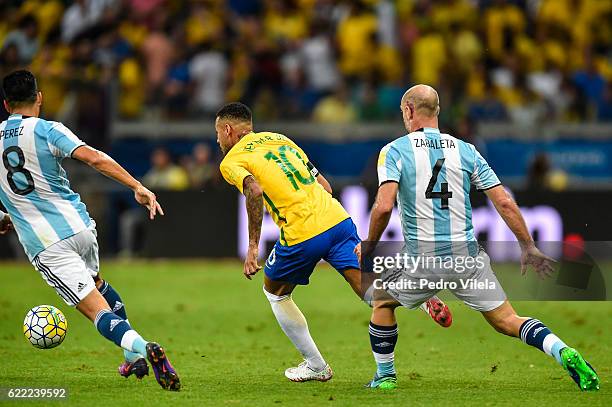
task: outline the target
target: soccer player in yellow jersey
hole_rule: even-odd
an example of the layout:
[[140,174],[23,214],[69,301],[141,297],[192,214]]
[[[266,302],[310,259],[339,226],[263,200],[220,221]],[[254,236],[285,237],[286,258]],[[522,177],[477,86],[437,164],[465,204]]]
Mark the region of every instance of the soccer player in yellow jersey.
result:
[[[263,205],[267,208],[280,230],[280,237],[265,263],[264,274],[264,292],[270,303],[274,314],[281,328],[304,357],[304,362],[285,371],[285,376],[292,381],[329,380],[334,374],[319,352],[309,332],[306,319],[291,298],[291,294],[296,285],[306,285],[317,263],[323,259],[332,265],[347,281],[355,292],[362,298],[360,266],[354,248],[360,241],[356,228],[349,215],[338,201],[332,197],[330,184],[317,170],[300,147],[284,135],[268,132],[253,132],[251,109],[240,103],[230,103],[220,109],[217,115],[215,125],[218,142],[225,156],[220,165],[221,172],[226,181],[235,186],[245,195],[248,216],[249,244],[243,274],[250,280],[261,268],[258,264],[258,250],[263,214]],[[430,313],[436,322],[445,326],[437,317]]]

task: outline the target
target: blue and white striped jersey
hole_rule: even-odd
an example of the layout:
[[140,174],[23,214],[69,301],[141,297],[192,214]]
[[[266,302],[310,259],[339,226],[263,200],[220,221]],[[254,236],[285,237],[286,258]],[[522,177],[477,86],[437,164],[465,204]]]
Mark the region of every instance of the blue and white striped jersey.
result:
[[11,217],[20,240],[28,257],[32,260],[42,251],[48,247],[88,228],[93,223],[78,194],[72,191],[65,172],[61,165],[63,159],[70,156],[77,147],[84,145],[82,141],[61,123],[15,114],[0,124],[0,155],[2,159],[0,166],[0,200]]
[[[419,245],[419,253],[432,252],[434,247],[436,254],[452,254],[452,243],[461,242],[476,242],[472,221],[472,210],[469,195],[472,184],[479,190],[486,190],[500,184],[499,179],[473,145],[445,134],[434,128],[424,128],[401,137],[386,145],[380,152],[378,163],[378,171],[379,185],[389,181],[399,182],[397,200],[404,238],[409,248],[415,249]],[[421,250],[426,242],[425,246],[432,247],[432,250]]]

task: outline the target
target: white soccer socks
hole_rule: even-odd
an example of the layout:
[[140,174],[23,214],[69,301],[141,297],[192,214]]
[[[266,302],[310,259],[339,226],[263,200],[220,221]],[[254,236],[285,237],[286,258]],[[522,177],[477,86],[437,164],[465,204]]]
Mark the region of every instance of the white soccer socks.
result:
[[263,290],[271,305],[272,310],[282,330],[302,355],[306,361],[309,368],[316,372],[320,371],[326,367],[326,363],[319,351],[309,332],[307,321],[301,311],[293,301],[290,295],[278,296],[267,292],[264,287]]

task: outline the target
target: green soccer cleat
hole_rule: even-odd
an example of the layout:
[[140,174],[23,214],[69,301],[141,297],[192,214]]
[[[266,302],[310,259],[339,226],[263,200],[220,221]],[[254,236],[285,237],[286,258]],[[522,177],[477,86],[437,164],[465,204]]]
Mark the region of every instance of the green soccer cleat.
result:
[[600,389],[598,375],[590,364],[582,357],[578,351],[570,347],[566,347],[560,351],[563,366],[568,372],[570,376],[576,383],[579,387],[581,391],[596,391]]
[[395,374],[390,376],[386,376],[380,377],[375,376],[373,380],[369,382],[364,386],[367,388],[376,388],[384,390],[392,390],[397,388],[397,380]]

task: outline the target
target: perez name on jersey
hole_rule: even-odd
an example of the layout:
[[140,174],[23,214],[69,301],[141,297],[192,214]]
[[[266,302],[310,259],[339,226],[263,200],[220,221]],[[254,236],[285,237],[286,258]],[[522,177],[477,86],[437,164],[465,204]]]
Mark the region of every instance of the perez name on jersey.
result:
[[20,126],[20,127],[7,130],[0,130],[0,140],[4,139],[8,139],[19,136],[23,135],[24,126]]

